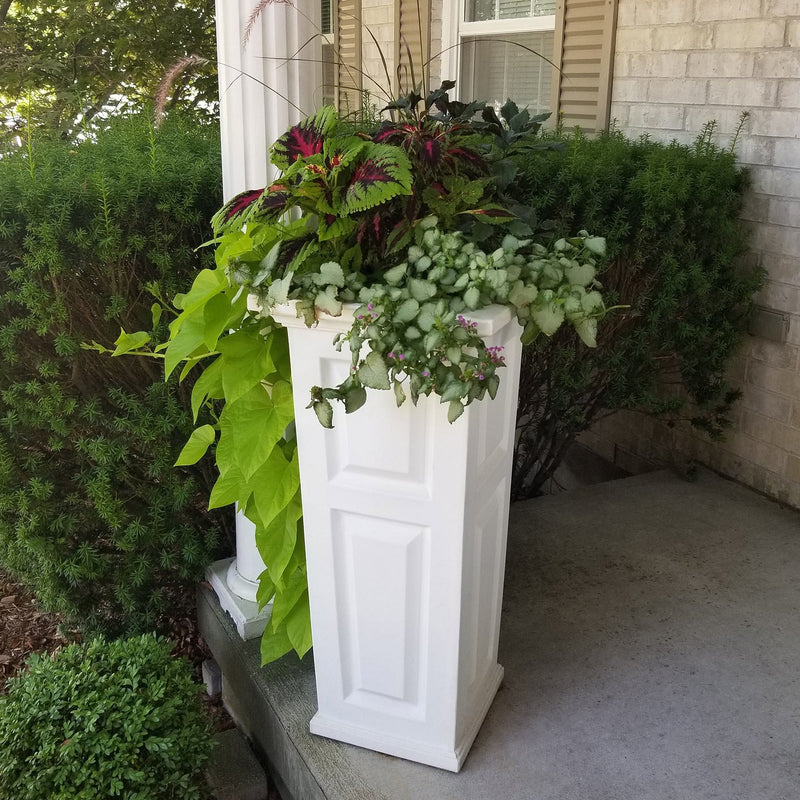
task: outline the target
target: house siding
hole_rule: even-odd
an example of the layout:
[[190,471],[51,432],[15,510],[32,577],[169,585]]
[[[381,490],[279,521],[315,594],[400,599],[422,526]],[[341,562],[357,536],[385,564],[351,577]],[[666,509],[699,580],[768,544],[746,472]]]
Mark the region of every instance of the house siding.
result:
[[714,443],[686,428],[669,428],[654,420],[643,420],[632,414],[615,414],[585,434],[582,441],[634,472],[645,467],[694,459],[790,505],[800,507],[800,139],[800,4],[795,0],[660,0],[644,3],[634,0],[619,0],[616,52],[611,116],[617,128],[634,137],[645,133],[662,140],[692,141],[709,119],[718,121],[718,142],[730,143],[743,110],[751,112],[736,148],[740,159],[752,172],[752,192],[743,215],[752,230],[753,258],[769,273],[757,305],[788,315],[789,325],[785,343],[749,336],[733,360],[729,377],[744,393],[734,412],[733,427],[723,443]]

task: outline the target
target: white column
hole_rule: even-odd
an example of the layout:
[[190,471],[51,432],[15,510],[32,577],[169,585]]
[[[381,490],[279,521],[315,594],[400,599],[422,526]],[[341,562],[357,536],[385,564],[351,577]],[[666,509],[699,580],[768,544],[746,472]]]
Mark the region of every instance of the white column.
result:
[[[268,152],[271,143],[290,126],[315,110],[315,98],[321,95],[321,47],[318,35],[320,28],[320,2],[296,0],[297,6],[277,1],[265,6],[244,43],[245,32],[258,0],[216,0],[218,70],[220,90],[220,119],[224,200],[246,190],[263,188],[275,178],[274,168],[269,164]],[[207,576],[225,610],[231,615],[241,636],[247,639],[261,635],[269,617],[269,608],[259,612],[256,597],[259,576],[265,567],[255,545],[254,525],[240,513],[236,515],[236,557],[212,564]]]

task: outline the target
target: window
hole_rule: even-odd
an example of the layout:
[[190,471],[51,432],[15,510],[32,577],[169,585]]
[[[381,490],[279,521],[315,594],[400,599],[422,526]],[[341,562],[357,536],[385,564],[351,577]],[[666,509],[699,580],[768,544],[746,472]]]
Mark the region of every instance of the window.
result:
[[333,33],[333,17],[332,0],[321,0],[321,19],[322,85],[322,101],[324,105],[332,105],[335,101],[336,66],[336,60]]
[[556,0],[451,0],[457,25],[450,24],[449,29],[457,31],[456,38],[450,42],[449,75],[458,75],[457,94],[463,100],[482,100],[493,103],[499,108],[509,97],[521,107],[527,106],[533,114],[550,110],[552,84],[554,68],[545,58],[553,62]]

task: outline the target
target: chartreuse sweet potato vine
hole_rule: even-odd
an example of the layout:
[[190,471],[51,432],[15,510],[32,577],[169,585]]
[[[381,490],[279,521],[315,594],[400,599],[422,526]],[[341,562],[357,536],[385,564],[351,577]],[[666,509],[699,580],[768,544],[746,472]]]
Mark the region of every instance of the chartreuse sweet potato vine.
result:
[[[266,663],[293,649],[302,657],[311,645],[298,468],[286,332],[268,316],[273,306],[295,300],[297,313],[311,326],[321,314],[341,315],[343,303],[356,303],[353,326],[335,342],[352,353],[351,373],[336,387],[314,387],[309,401],[323,426],[333,427],[335,399],[351,414],[367,401],[367,388],[393,390],[398,404],[434,393],[448,406],[448,417],[453,423],[469,403],[498,391],[503,352],[486,346],[469,320],[469,312],[498,302],[512,307],[529,342],[540,332],[551,335],[566,319],[589,346],[594,344],[597,322],[605,311],[595,280],[596,259],[604,253],[604,240],[586,234],[545,245],[533,241],[530,229],[500,203],[483,146],[487,137],[448,113],[446,93],[440,90],[425,100],[425,110],[396,123],[385,123],[373,134],[353,133],[329,107],[290,129],[272,148],[272,161],[283,173],[271,187],[234,197],[214,218],[217,269],[200,272],[188,294],[177,297],[169,341],[148,350],[147,334],[121,334],[114,355],[142,351],[164,359],[168,376],[180,365],[182,379],[199,363],[206,365],[191,394],[194,417],[205,402],[217,412],[215,424],[196,428],[176,464],[194,464],[214,443],[219,476],[210,498],[211,508],[236,502],[256,527],[256,543],[267,567],[260,580],[259,602],[273,601],[272,617],[262,640],[262,658]],[[248,295],[256,301],[261,313],[248,312]]]

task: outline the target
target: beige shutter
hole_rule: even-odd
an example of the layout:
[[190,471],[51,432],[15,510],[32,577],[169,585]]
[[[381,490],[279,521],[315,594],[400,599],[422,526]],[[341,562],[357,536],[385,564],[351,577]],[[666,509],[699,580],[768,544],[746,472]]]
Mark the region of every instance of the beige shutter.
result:
[[336,7],[334,39],[334,45],[336,61],[336,104],[341,114],[347,114],[360,110],[362,103],[362,39],[361,0],[337,0]]
[[421,84],[423,96],[430,88],[427,84],[429,69],[427,62],[430,57],[431,4],[430,0],[395,0],[395,61],[397,76],[396,90],[399,95],[406,94]]
[[561,125],[567,127],[579,127],[588,132],[596,132],[608,127],[613,66],[617,0],[559,0],[556,15],[554,61],[561,71],[555,75],[552,108],[557,111]]

